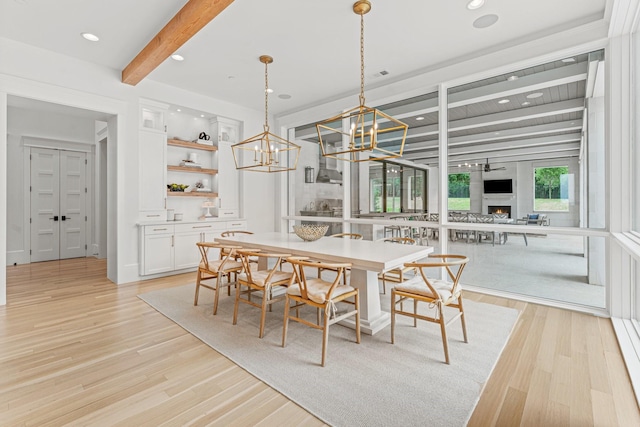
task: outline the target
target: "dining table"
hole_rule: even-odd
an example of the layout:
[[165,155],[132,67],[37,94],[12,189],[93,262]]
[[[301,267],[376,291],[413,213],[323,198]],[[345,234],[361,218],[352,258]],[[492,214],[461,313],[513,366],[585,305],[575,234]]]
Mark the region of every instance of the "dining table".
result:
[[[374,241],[329,237],[323,237],[314,241],[304,241],[294,233],[276,232],[257,233],[215,238],[218,243],[257,249],[278,253],[284,253],[296,256],[305,256],[321,261],[340,263],[351,263],[350,285],[358,289],[360,298],[360,312],[361,332],[372,335],[380,331],[390,324],[390,313],[382,310],[378,280],[379,273],[400,267],[407,263],[425,259],[434,250],[432,246],[411,245]],[[346,318],[340,324],[355,328],[355,321]]]

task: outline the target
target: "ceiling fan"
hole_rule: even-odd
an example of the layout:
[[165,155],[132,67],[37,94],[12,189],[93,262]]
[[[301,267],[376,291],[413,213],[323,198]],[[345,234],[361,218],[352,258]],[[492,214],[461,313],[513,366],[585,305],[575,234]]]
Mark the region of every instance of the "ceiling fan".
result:
[[490,164],[489,163],[488,158],[487,158],[482,170],[485,172],[488,172],[500,170],[506,170],[506,167],[502,167],[492,168]]

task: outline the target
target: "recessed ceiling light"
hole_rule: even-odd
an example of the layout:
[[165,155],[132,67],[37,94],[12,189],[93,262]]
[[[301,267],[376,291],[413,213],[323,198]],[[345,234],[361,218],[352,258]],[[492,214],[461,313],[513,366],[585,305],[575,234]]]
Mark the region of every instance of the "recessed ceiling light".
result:
[[85,33],[81,33],[82,37],[90,41],[95,42],[99,41],[99,37],[91,33],[83,32]]
[[178,54],[175,54],[171,55],[171,58],[176,61],[183,61],[184,59],[184,57]]
[[498,135],[501,133],[499,132],[494,132],[494,135]]
[[203,118],[206,116],[203,114],[201,114],[200,117]]
[[473,26],[476,28],[481,29],[489,27],[495,24],[498,20],[499,19],[497,15],[493,14],[489,14],[481,17],[477,19],[473,22]]
[[268,93],[272,93],[274,92],[273,89],[269,88],[267,88],[266,91]]
[[415,120],[420,121],[425,119],[425,117],[421,116],[417,117],[416,116]]
[[514,81],[518,79],[519,77],[515,75],[513,75],[509,77],[506,79],[509,81]]
[[532,93],[526,96],[526,98],[531,99],[539,98],[539,97],[543,96],[543,93],[539,92],[535,92],[537,93]]
[[505,104],[510,102],[510,100],[508,99],[502,99],[497,102],[500,104]]
[[288,94],[281,94],[277,96],[279,97],[277,98],[284,99],[291,99],[292,96]]
[[561,60],[562,62],[567,63],[576,62],[575,58],[571,58],[573,57],[569,58],[565,58]]
[[483,6],[485,1],[483,0],[470,0],[467,5],[467,9],[472,10],[478,9],[479,8]]
[[530,103],[532,102],[527,101],[524,102],[520,105],[525,106],[532,104]]
[[181,108],[180,110],[178,107],[177,112],[181,112]]

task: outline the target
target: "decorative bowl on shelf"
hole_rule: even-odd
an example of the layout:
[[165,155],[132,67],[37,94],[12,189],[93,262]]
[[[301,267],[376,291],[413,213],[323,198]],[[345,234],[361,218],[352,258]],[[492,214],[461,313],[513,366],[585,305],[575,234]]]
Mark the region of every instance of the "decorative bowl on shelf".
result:
[[294,232],[297,236],[306,241],[314,241],[319,239],[325,235],[330,225],[301,225],[299,226],[293,226]]

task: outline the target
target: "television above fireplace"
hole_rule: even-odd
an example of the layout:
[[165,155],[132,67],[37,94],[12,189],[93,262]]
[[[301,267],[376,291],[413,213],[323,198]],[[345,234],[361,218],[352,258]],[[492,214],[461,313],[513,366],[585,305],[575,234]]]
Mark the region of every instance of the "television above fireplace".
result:
[[504,194],[513,193],[513,188],[512,179],[501,179],[497,180],[484,180],[483,185],[484,183],[484,194]]

